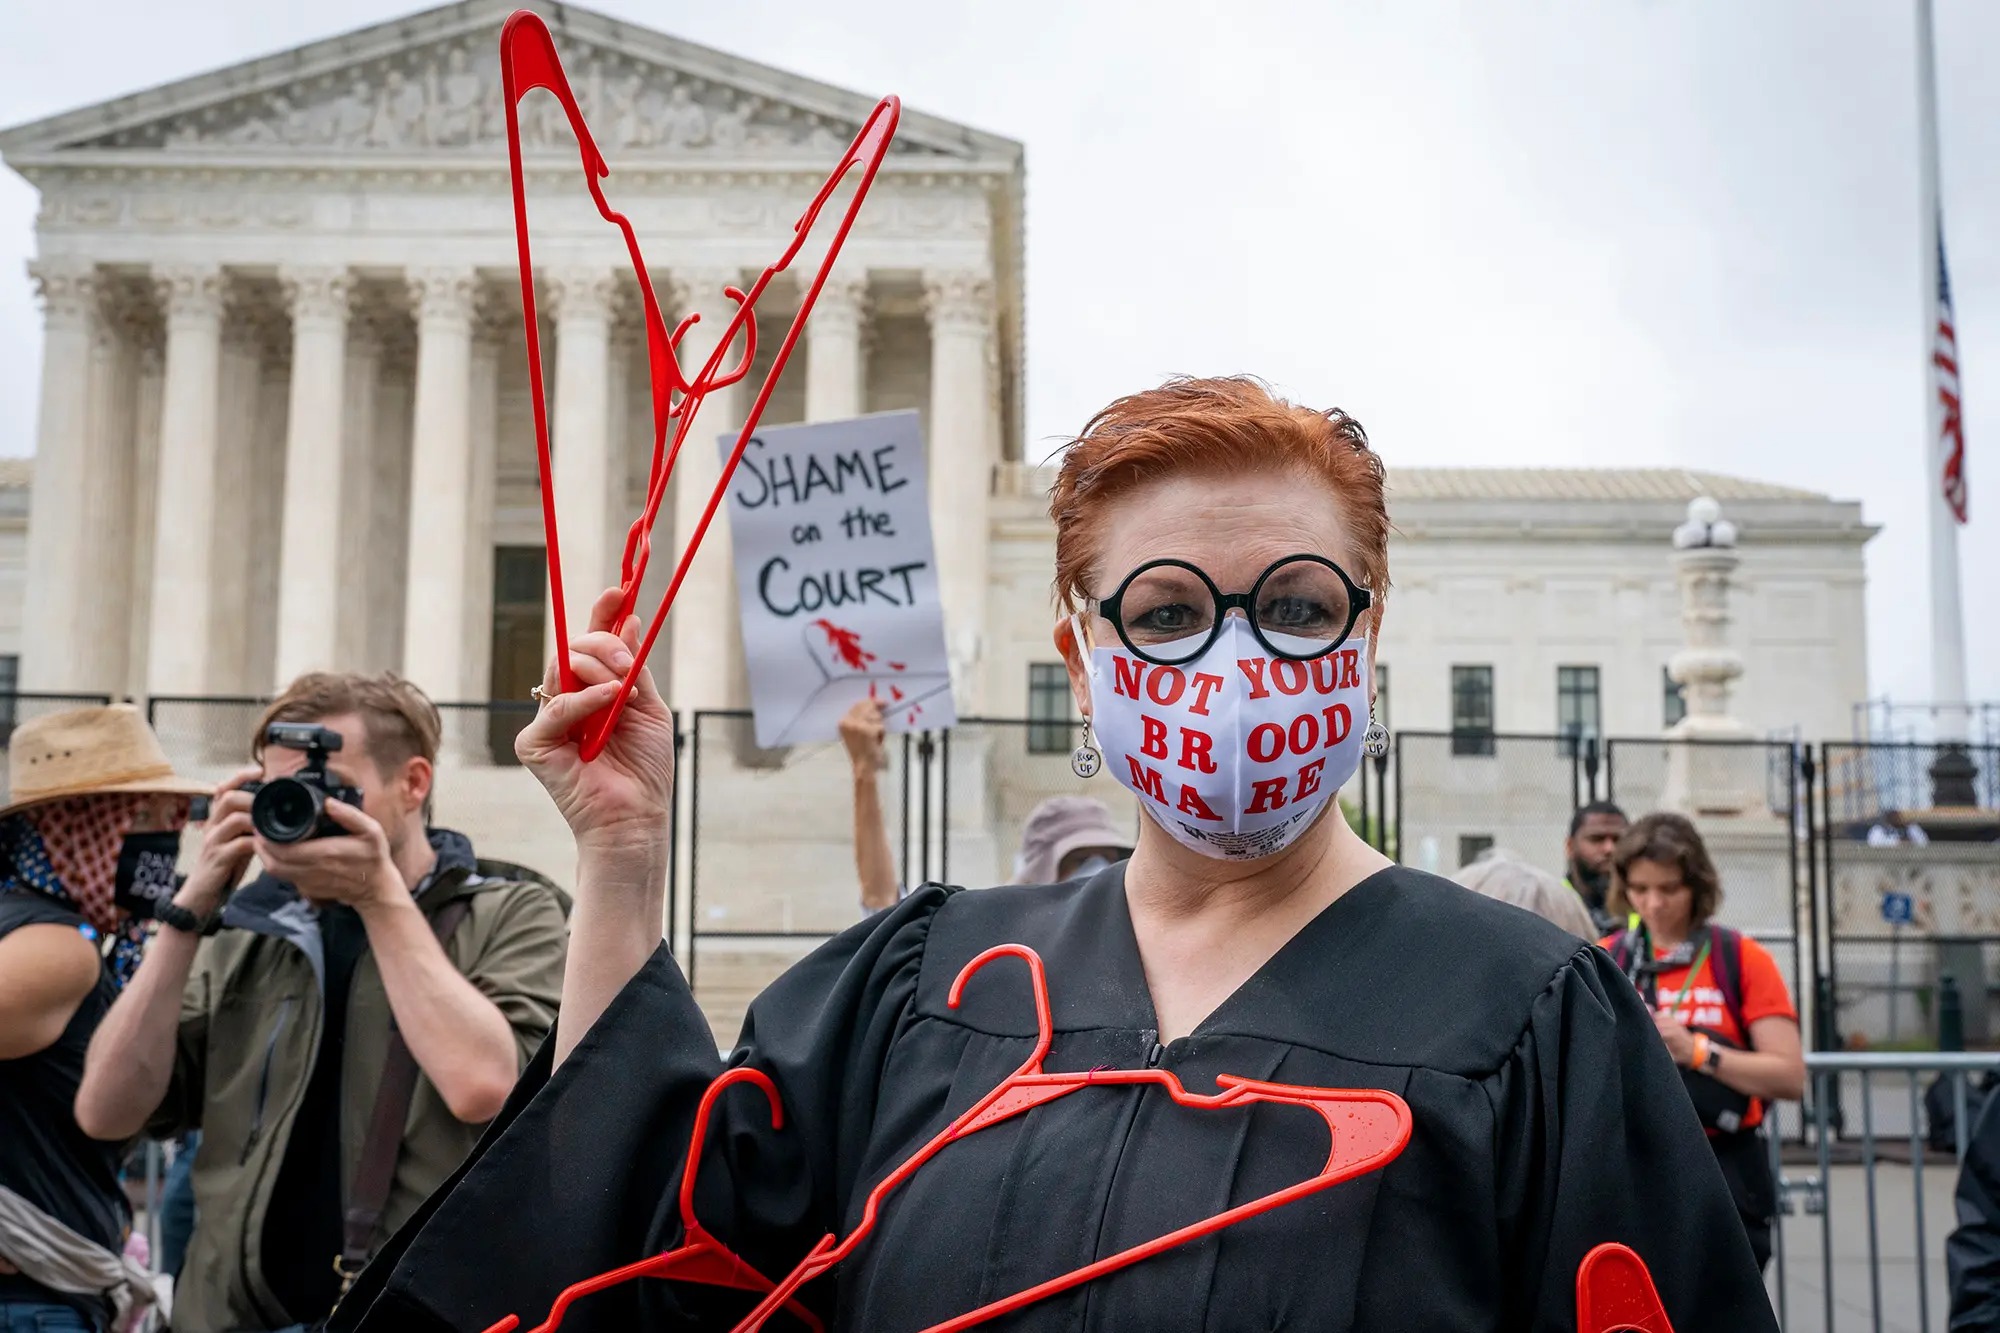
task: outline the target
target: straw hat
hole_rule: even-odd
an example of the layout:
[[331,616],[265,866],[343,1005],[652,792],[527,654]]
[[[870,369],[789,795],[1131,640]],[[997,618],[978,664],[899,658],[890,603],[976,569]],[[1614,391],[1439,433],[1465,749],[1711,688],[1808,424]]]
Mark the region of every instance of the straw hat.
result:
[[62,711],[29,719],[15,727],[9,746],[9,802],[0,809],[0,818],[31,806],[74,796],[120,793],[210,794],[213,785],[177,776],[159,742],[139,711],[130,704]]

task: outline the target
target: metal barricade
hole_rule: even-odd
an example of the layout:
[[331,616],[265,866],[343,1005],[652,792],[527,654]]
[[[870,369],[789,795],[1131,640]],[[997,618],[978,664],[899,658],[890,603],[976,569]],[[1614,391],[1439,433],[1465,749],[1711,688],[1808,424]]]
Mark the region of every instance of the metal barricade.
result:
[[[1774,1299],[1784,1333],[1914,1333],[1943,1327],[1948,1302],[1943,1247],[1952,1224],[1952,1193],[1976,1112],[1970,1081],[2000,1069],[2000,1053],[1938,1054],[1815,1052],[1806,1056],[1812,1095],[1805,1111],[1810,1147],[1790,1162],[1808,1174],[1786,1176],[1781,1133],[1769,1135],[1774,1175],[1779,1183],[1779,1208],[1774,1227]],[[1949,1149],[1928,1143],[1931,1118],[1924,1107],[1929,1085],[1940,1078],[1953,1118]],[[1844,1138],[1829,1111],[1843,1100],[1851,1109]],[[1818,1226],[1787,1227],[1788,1217],[1817,1216]],[[1787,1117],[1799,1108],[1781,1107]]]

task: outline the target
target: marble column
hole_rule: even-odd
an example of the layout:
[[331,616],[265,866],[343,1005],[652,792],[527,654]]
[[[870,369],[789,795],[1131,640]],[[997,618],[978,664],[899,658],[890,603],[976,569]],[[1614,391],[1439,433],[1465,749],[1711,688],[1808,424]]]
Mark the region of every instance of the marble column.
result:
[[340,506],[338,521],[338,561],[342,571],[337,602],[331,609],[336,624],[332,665],[345,671],[367,668],[376,519],[382,500],[374,484],[375,457],[381,448],[379,399],[383,357],[381,310],[350,292],[345,355],[343,365]]
[[247,677],[256,693],[268,688],[276,672],[277,623],[279,599],[279,548],[283,538],[281,526],[283,504],[290,369],[289,332],[281,312],[272,311],[263,321],[260,340],[264,354],[259,368],[256,417],[249,482],[249,547],[258,555],[251,565],[250,610],[246,657]]
[[1731,645],[1730,581],[1740,562],[1737,524],[1722,517],[1720,507],[1712,498],[1699,497],[1688,504],[1686,521],[1674,530],[1672,559],[1680,592],[1684,645],[1668,662],[1669,674],[1683,687],[1687,701],[1686,716],[1666,733],[1681,743],[1668,746],[1668,764],[1660,802],[1665,808],[1703,816],[1759,814],[1765,809],[1766,747],[1700,743],[1743,741],[1749,730],[1731,713],[1729,692],[1744,670],[1742,657]]
[[403,672],[437,701],[464,702],[464,599],[467,588],[472,416],[471,392],[472,322],[477,291],[476,274],[469,268],[424,270],[411,275],[409,285],[418,330],[412,434],[407,594],[403,646]]
[[414,401],[414,346],[384,345],[382,372],[374,393],[374,438],[371,445],[369,485],[372,498],[368,557],[365,567],[365,631],[359,668],[370,672],[392,668],[404,660],[403,635],[408,572],[407,553],[411,519],[410,471]]
[[92,343],[90,423],[87,435],[85,541],[81,586],[86,589],[85,640],[74,669],[75,686],[115,694],[125,690],[132,605],[128,523],[132,506],[134,462],[133,454],[138,365],[136,339],[143,331],[130,288],[121,284],[101,293]]
[[34,477],[31,499],[22,629],[21,687],[33,690],[74,689],[72,674],[84,636],[83,521],[88,481],[84,435],[88,426],[92,324],[98,281],[94,264],[72,260],[41,260],[30,264],[30,273],[44,309],[44,345]]
[[345,369],[350,278],[345,268],[285,268],[279,273],[292,316],[292,365],[289,392],[280,569],[275,685],[279,689],[304,671],[332,667],[336,646],[337,608],[342,579],[339,560],[342,506]]
[[837,271],[830,275],[811,311],[806,328],[805,416],[809,422],[845,419],[862,414],[865,382],[864,335],[867,319],[867,283],[865,277],[845,277]]
[[621,575],[626,539],[638,509],[630,502],[627,483],[633,450],[650,450],[650,431],[634,431],[636,420],[631,399],[633,384],[644,382],[645,371],[635,363],[642,340],[638,322],[620,316],[611,323],[607,351],[607,469],[605,486],[606,528],[613,580]]
[[201,695],[212,691],[209,659],[212,585],[211,538],[215,515],[220,369],[224,282],[218,266],[191,265],[155,270],[155,280],[166,317],[166,347],[160,437],[148,677],[149,693]]
[[143,697],[148,689],[151,627],[152,581],[155,553],[160,432],[164,396],[164,333],[156,327],[148,327],[138,347],[135,405],[133,490],[128,520],[130,569],[131,613],[127,631],[127,671],[124,692],[132,698]]
[[930,272],[925,274],[926,308],[931,322],[932,348],[929,425],[929,480],[933,535],[950,657],[960,712],[976,711],[981,705],[980,661],[985,618],[993,441],[989,438],[988,349],[994,335],[994,297],[991,279],[976,272]]
[[[671,636],[671,703],[679,711],[738,707],[748,699],[726,506],[718,507],[666,624]],[[675,542],[655,542],[654,560],[667,580],[685,542],[691,538],[720,476],[719,436],[740,429],[747,403],[743,382],[709,393],[699,411],[671,481]],[[679,362],[687,376],[697,374],[735,313],[735,304],[723,295],[724,286],[741,284],[739,269],[676,271],[672,284],[675,306],[681,313],[698,312],[704,317],[684,337]],[[725,371],[741,357],[741,337],[722,358]]]
[[248,310],[229,320],[224,330],[220,370],[220,400],[216,467],[218,499],[223,506],[211,526],[211,584],[210,687],[220,694],[255,695],[264,682],[249,675],[251,592],[254,563],[269,556],[269,548],[257,549],[248,538],[253,523],[248,510],[254,502],[251,483],[261,369],[260,351]]
[[[467,531],[462,640],[464,647],[457,697],[470,702],[492,697],[491,660],[493,629],[494,529],[497,498],[498,400],[503,339],[520,339],[519,315],[489,308],[480,313],[469,355],[469,444],[466,489]],[[464,739],[465,762],[491,762],[484,728],[471,728]]]
[[[553,273],[546,282],[556,331],[552,435],[554,501],[561,543],[560,560],[567,632],[572,639],[587,630],[591,605],[616,577],[617,563],[608,522],[611,487],[610,394],[610,335],[617,284],[610,269],[584,268]],[[552,598],[549,649],[554,651]]]

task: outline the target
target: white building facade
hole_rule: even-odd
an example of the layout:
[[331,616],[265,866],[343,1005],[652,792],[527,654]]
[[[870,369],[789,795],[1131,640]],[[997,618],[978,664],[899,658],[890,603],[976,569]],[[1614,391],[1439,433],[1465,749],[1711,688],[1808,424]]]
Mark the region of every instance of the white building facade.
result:
[[[400,668],[443,700],[521,697],[541,674],[540,518],[497,60],[498,29],[515,0],[473,0],[0,133],[0,153],[42,193],[33,276],[44,307],[46,339],[24,621],[23,685],[137,694],[260,694],[309,667]],[[765,420],[775,423],[916,407],[935,453],[938,558],[960,664],[977,660],[985,579],[984,479],[1020,437],[1020,145],[911,111]],[[732,308],[724,295],[772,262],[874,102],[570,7],[542,5],[594,133],[613,168],[607,191],[635,223],[670,321],[701,312],[681,359],[698,367]],[[615,576],[650,463],[650,412],[636,289],[619,236],[590,205],[571,134],[551,95],[535,91],[522,103],[568,605],[585,607]],[[724,531],[711,531],[658,662],[678,706],[723,707],[744,700]],[[690,447],[654,539],[661,577],[717,477],[712,449]],[[764,366],[798,304],[796,280],[781,277],[761,305]],[[709,396],[702,434],[740,424],[753,379]]]
[[[32,482],[26,462],[0,463],[0,687],[149,698],[264,696],[306,668],[402,670],[443,702],[525,701],[547,658],[548,589],[496,54],[501,21],[521,0],[472,0],[0,132],[0,155],[42,193],[32,277],[45,311],[45,355]],[[1394,531],[1382,661],[1387,723],[1399,730],[1657,736],[1677,717],[1666,665],[1683,640],[1668,537],[1693,496],[1716,497],[1743,529],[1731,645],[1745,661],[1734,710],[1751,735],[1844,736],[1866,688],[1863,550],[1872,533],[1854,502],[1732,478],[1664,470],[1453,470],[1398,467],[1398,441],[1383,437]],[[905,788],[941,806],[929,871],[972,885],[1007,878],[1020,817],[1043,795],[1072,790],[1073,703],[1052,641],[1050,471],[1023,461],[1023,150],[1019,144],[906,109],[895,147],[763,419],[772,424],[916,408],[927,433],[936,549],[961,716],[977,718]],[[681,362],[698,366],[730,309],[722,294],[768,265],[875,101],[568,6],[529,0],[546,17],[611,171],[606,192],[633,219],[669,321],[700,312]],[[635,284],[618,235],[590,206],[566,124],[540,91],[522,104],[567,600],[578,609],[616,579],[626,528],[645,500],[652,417]],[[845,760],[828,746],[761,754],[718,724],[683,771],[675,931],[721,1034],[744,1000],[804,945],[722,939],[728,931],[803,934],[843,928],[856,914]],[[541,790],[507,760],[506,727],[455,726],[438,787],[438,814],[487,852],[567,877],[570,842]],[[652,661],[682,719],[747,702],[726,529],[713,528]],[[796,282],[781,276],[761,304],[760,363],[745,384],[711,395],[655,533],[648,609],[717,476],[712,436],[736,424],[798,302]],[[178,764],[219,774],[239,762],[254,703],[222,708],[189,742],[161,724]],[[1136,820],[1133,805],[1103,777],[1086,787]]]
[[[1388,460],[1391,579],[1379,656],[1387,724],[1397,729],[1649,737],[1678,722],[1680,703],[1666,664],[1683,642],[1680,599],[1668,539],[1692,498],[1717,498],[1743,529],[1742,566],[1732,585],[1732,644],[1747,664],[1733,706],[1751,736],[1848,737],[1854,703],[1867,698],[1863,547],[1877,530],[1863,521],[1860,504],[1737,478],[1669,469],[1542,470],[1398,468],[1394,440],[1376,441]],[[1055,679],[1049,603],[1054,537],[1046,516],[1047,469],[1008,466],[997,477],[993,546],[995,624],[988,699],[1003,714],[1062,706],[1054,694],[1037,695],[1031,681]]]

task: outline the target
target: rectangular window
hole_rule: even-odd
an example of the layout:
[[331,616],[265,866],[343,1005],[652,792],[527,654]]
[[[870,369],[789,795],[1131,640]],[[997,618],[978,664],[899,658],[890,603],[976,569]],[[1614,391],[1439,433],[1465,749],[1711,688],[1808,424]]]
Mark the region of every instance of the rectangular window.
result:
[[[486,710],[487,747],[493,764],[510,767],[518,762],[514,753],[514,739],[535,713],[533,704],[521,705],[541,681],[546,668],[546,553],[542,546],[509,546],[492,548],[494,582],[490,625],[489,692],[496,705]],[[570,626],[575,633],[581,611],[569,606]]]
[[1661,675],[1663,690],[1663,727],[1669,729],[1679,724],[1685,717],[1687,712],[1684,687],[1673,679],[1670,668],[1663,666]]
[[1577,753],[1580,741],[1601,737],[1601,705],[1599,668],[1595,666],[1558,666],[1557,671],[1557,713],[1558,731],[1561,738],[1560,753],[1566,756]]
[[1495,839],[1488,835],[1460,835],[1458,841],[1459,854],[1458,859],[1460,868],[1471,865],[1482,855],[1493,847]]
[[1066,665],[1059,663],[1031,663],[1029,667],[1027,749],[1030,754],[1067,754],[1075,748],[1077,739],[1074,727],[1073,701]]
[[1454,665],[1451,669],[1452,703],[1452,754],[1457,755],[1491,756],[1495,753],[1494,734],[1494,668],[1490,665]]

